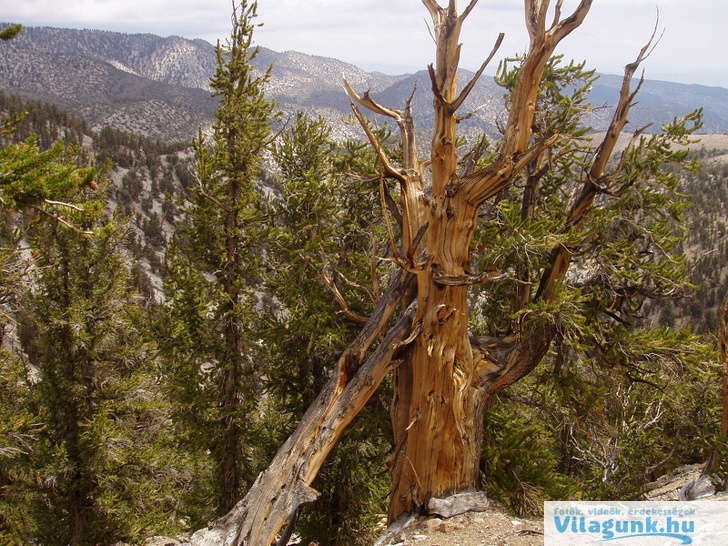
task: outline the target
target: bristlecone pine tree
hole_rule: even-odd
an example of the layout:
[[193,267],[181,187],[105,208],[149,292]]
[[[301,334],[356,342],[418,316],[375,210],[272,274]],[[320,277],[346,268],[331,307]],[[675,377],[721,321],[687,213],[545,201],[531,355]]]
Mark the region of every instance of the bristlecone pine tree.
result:
[[254,476],[249,456],[243,452],[243,445],[254,445],[255,399],[253,389],[260,378],[251,359],[254,319],[255,294],[250,284],[259,269],[262,211],[254,186],[264,148],[267,144],[273,106],[263,95],[263,87],[269,75],[255,76],[251,62],[257,52],[251,43],[256,4],[244,2],[233,14],[233,27],[230,43],[224,48],[218,44],[217,55],[218,68],[211,82],[214,93],[221,97],[212,143],[206,143],[201,136],[196,143],[195,182],[186,211],[188,225],[180,226],[175,243],[168,256],[169,275],[166,284],[169,332],[163,347],[168,363],[172,397],[178,409],[176,418],[182,434],[190,440],[189,445],[210,451],[216,468],[210,515],[224,513],[231,509]]
[[[491,150],[483,139],[466,154],[459,153],[456,126],[465,115],[459,110],[500,44],[502,36],[471,81],[458,90],[457,79],[461,27],[478,0],[458,13],[456,0],[443,7],[432,0],[422,0],[432,17],[437,59],[430,67],[435,121],[430,158],[418,159],[411,98],[401,110],[387,107],[346,85],[354,113],[378,156],[383,175],[399,182],[401,225],[389,227],[393,258],[398,268],[358,335],[341,355],[336,371],[268,467],[232,511],[192,537],[195,544],[242,544],[268,546],[301,504],[315,500],[318,494],[310,485],[331,449],[386,375],[394,371],[395,389],[391,412],[394,440],[389,521],[408,513],[427,512],[431,500],[478,488],[484,410],[496,394],[533,371],[548,353],[555,339],[570,339],[599,364],[619,366],[622,356],[610,351],[611,340],[629,331],[627,326],[635,312],[633,297],[669,295],[681,285],[679,260],[663,252],[662,244],[671,242],[670,217],[677,209],[656,210],[676,195],[676,177],[664,164],[683,161],[686,155],[672,151],[671,143],[685,141],[691,130],[679,121],[652,138],[641,138],[642,129],[613,165],[611,159],[640,84],[631,86],[632,77],[649,52],[652,39],[627,66],[617,106],[605,138],[595,147],[584,142],[577,115],[585,112],[582,86],[569,95],[567,82],[559,88],[564,100],[555,100],[554,83],[544,80],[556,45],[583,22],[593,2],[582,0],[569,16],[562,16],[562,1],[524,0],[526,25],[531,43],[515,71],[502,70],[501,81],[508,91],[508,117],[502,127],[502,140]],[[402,153],[398,163],[391,159],[359,107],[394,120],[400,129]],[[519,262],[499,271],[498,244],[517,239],[508,227],[515,224],[533,239],[539,226],[548,226],[532,249],[525,240]],[[480,322],[492,329],[479,336],[471,335],[472,312],[485,310],[502,314]],[[496,206],[485,205],[494,198],[509,198]],[[699,114],[688,119],[699,125]]]

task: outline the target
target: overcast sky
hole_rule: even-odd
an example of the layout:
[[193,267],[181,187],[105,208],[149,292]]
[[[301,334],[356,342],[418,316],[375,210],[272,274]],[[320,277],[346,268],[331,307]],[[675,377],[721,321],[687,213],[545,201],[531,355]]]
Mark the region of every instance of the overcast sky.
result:
[[[605,73],[621,74],[625,63],[631,61],[652,32],[658,6],[660,11],[660,28],[666,30],[661,43],[645,65],[647,78],[728,87],[728,3],[724,0],[595,0],[584,24],[563,41],[558,51],[578,60],[587,60],[589,65]],[[420,0],[259,0],[259,21],[265,25],[256,31],[256,42],[277,51],[294,50],[341,59],[367,69],[396,74],[423,69],[433,58],[433,44],[426,25],[430,18]],[[150,32],[164,36],[177,35],[211,41],[226,37],[230,24],[231,2],[224,0],[0,0],[0,20],[18,22],[31,26],[55,26],[71,28],[90,28],[128,32]],[[507,33],[499,57],[524,50],[527,44],[522,0],[481,0],[468,19],[462,33],[463,51],[461,67],[477,69],[500,31]],[[571,12],[579,0],[565,0],[563,12]],[[467,6],[467,0],[459,0],[460,10]]]

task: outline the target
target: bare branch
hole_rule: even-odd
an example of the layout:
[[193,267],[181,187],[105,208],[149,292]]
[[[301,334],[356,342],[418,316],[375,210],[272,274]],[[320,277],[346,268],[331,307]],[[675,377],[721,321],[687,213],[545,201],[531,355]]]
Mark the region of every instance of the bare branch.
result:
[[[355,340],[340,357],[335,374],[329,380],[313,404],[309,407],[296,430],[279,449],[267,470],[260,474],[244,498],[227,514],[194,534],[190,541],[194,544],[243,544],[256,545],[271,544],[281,528],[300,505],[315,498],[315,493],[308,484],[312,482],[328,454],[345,428],[361,410],[390,370],[394,355],[419,327],[415,322],[416,304],[412,303],[385,335],[378,347],[369,354],[368,350],[372,343],[382,336],[407,287],[413,280],[413,276],[397,272],[371,316]],[[306,490],[308,495],[297,494],[297,490]]]
[[43,202],[50,205],[56,206],[60,206],[70,208],[76,211],[82,212],[84,210],[83,209],[75,205],[69,203],[57,201],[46,199],[44,199]]
[[367,323],[368,319],[369,318],[352,311],[349,307],[346,301],[336,285],[333,279],[327,274],[326,270],[329,265],[328,257],[322,250],[321,255],[324,262],[324,268],[319,272],[325,284],[333,294],[340,307],[343,314],[355,322],[363,324]]
[[464,178],[463,183],[468,194],[468,202],[479,205],[500,191],[509,184],[511,180],[533,160],[547,149],[552,147],[562,139],[561,135],[555,135],[546,140],[535,144],[530,148],[512,160],[505,163],[499,162],[494,166],[477,172]]
[[548,7],[549,0],[525,0],[525,10],[526,24],[532,43],[536,41],[538,37],[543,35],[545,28],[545,13]]
[[652,34],[651,35],[649,40],[641,50],[635,62],[635,68],[650,56],[661,40],[664,33],[664,29],[660,36],[656,41],[655,39],[659,26],[660,15],[659,12],[659,8],[658,6],[656,15],[656,19]]
[[437,41],[433,33],[433,31],[428,22],[425,19],[425,23],[428,33],[435,44],[437,43]]
[[556,26],[559,22],[561,17],[561,9],[563,4],[563,0],[557,0],[557,3],[555,7],[554,19],[552,25],[552,29],[556,27]]
[[385,184],[384,189],[384,195],[387,207],[399,226],[401,227],[403,219],[402,213],[400,212],[398,207],[391,195],[388,189]]
[[590,178],[596,180],[600,179],[613,152],[619,137],[628,120],[628,115],[636,95],[644,81],[644,73],[634,91],[631,90],[631,80],[638,67],[654,49],[652,44],[657,34],[658,19],[649,40],[640,51],[635,61],[626,65],[618,103],[606,134],[598,149],[590,170]]
[[470,4],[467,7],[460,16],[461,23],[467,17],[475,6],[477,4],[478,0],[471,0]]
[[230,208],[228,207],[219,200],[205,192],[200,185],[197,189],[201,196],[205,197],[207,199],[224,211],[230,212]]
[[442,286],[468,286],[512,280],[518,283],[525,284],[531,284],[526,282],[516,279],[507,274],[503,274],[495,272],[485,272],[477,274],[461,275],[446,275],[440,272],[435,272],[432,277],[435,283]]
[[636,142],[641,136],[653,123],[649,123],[635,131],[629,143],[622,152],[617,168],[615,170],[615,174],[622,172],[624,168],[628,155],[631,150]]
[[428,73],[431,81],[432,87],[432,91],[435,96],[435,98],[443,104],[445,105],[449,104],[443,96],[439,85],[436,80],[436,76],[434,68],[432,64],[428,64]]
[[354,101],[350,99],[350,103],[353,111],[357,119],[364,130],[378,157],[380,162],[386,173],[402,182],[406,182],[406,177],[397,169],[393,166],[383,149],[380,141],[372,131],[367,120],[363,115]]
[[378,302],[381,295],[381,289],[379,280],[379,276],[377,272],[377,257],[376,252],[377,248],[376,243],[376,239],[373,233],[370,233],[369,257],[370,267],[370,273],[372,281],[372,300],[375,305]]
[[[567,35],[579,26],[583,21],[590,9],[593,0],[581,0],[580,4],[570,16],[556,24],[556,26],[549,31],[549,36],[553,38],[555,44],[559,42]],[[558,6],[560,12],[560,6]]]
[[451,104],[451,112],[455,112],[463,103],[481,76],[484,70],[499,48],[504,38],[504,33],[500,33],[490,53],[484,62],[474,76],[464,88],[456,100]]
[[491,103],[491,99],[488,102],[477,107],[473,110],[467,114],[462,116],[456,116],[456,123],[459,123],[466,120],[471,118],[480,111]]
[[32,207],[37,211],[42,214],[58,222],[67,228],[79,234],[86,235],[91,235],[94,233],[92,231],[88,231],[82,230],[71,224],[65,220],[61,217],[50,212],[41,207]]
[[412,107],[413,100],[417,90],[417,82],[415,82],[413,88],[413,90],[411,94],[406,103],[405,109],[407,112],[407,110],[411,111]]
[[384,178],[380,176],[380,199],[382,210],[389,239],[394,260],[399,263],[401,260],[394,236],[390,218],[387,211],[384,187]]
[[346,89],[348,95],[362,105],[375,113],[383,115],[394,119],[399,122],[402,118],[404,114],[403,112],[385,107],[372,99],[368,90],[366,91],[363,96],[359,96],[346,79],[343,79]]
[[433,0],[421,0],[430,13],[434,24],[437,25],[439,24],[439,20],[442,10],[442,8]]

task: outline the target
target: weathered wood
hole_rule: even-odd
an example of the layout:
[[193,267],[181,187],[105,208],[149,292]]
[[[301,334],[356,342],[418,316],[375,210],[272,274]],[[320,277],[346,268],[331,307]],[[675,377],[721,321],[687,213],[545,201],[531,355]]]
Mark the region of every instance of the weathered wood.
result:
[[683,501],[697,500],[715,495],[716,489],[711,476],[707,474],[703,474],[696,479],[687,483],[681,488],[678,496],[678,500]]
[[[455,0],[449,0],[446,9],[433,0],[422,0],[432,18],[436,49],[435,65],[429,67],[434,98],[435,122],[429,161],[420,161],[417,156],[411,97],[402,111],[380,105],[367,93],[360,95],[344,82],[354,111],[386,174],[400,183],[402,231],[400,263],[409,272],[392,284],[356,342],[342,355],[335,375],[305,415],[296,432],[283,445],[269,467],[233,511],[193,537],[195,544],[242,544],[268,546],[300,505],[316,497],[310,485],[334,443],[389,371],[392,356],[401,349],[394,377],[394,397],[391,412],[395,445],[392,468],[393,487],[389,512],[390,522],[427,509],[430,500],[477,488],[484,404],[490,394],[528,373],[543,357],[552,338],[536,334],[536,324],[527,340],[474,343],[468,337],[468,285],[489,280],[490,275],[474,275],[470,270],[472,241],[482,203],[509,185],[532,162],[558,142],[560,135],[532,143],[532,128],[539,86],[547,62],[559,41],[583,22],[592,0],[582,0],[571,16],[561,19],[561,0],[557,0],[553,24],[545,28],[550,0],[525,0],[526,20],[531,43],[512,96],[512,103],[499,156],[489,168],[459,176],[456,148],[457,112],[488,61],[478,71],[475,78],[457,95],[457,74],[461,48],[459,41],[462,24],[478,0],[472,0],[460,15]],[[403,152],[400,166],[390,159],[358,106],[394,119],[400,128]],[[365,353],[382,332],[400,300],[407,305],[407,310],[363,365]],[[423,173],[430,166],[433,186],[429,196],[424,194]],[[419,237],[422,233],[422,249],[416,253]],[[494,55],[501,38],[487,59]]]
[[[625,66],[624,75],[618,103],[608,129],[591,164],[585,181],[574,199],[563,229],[570,229],[581,224],[592,209],[597,195],[605,189],[599,182],[613,177],[605,177],[605,171],[616,146],[618,138],[628,121],[628,116],[635,97],[641,86],[642,78],[633,91],[631,87],[633,77],[638,67],[648,56],[656,34],[657,25],[650,39],[639,53],[635,61]],[[552,301],[556,286],[563,280],[576,248],[560,245],[551,252],[550,265],[543,274],[535,297],[547,302]],[[618,170],[624,165],[621,161]]]
[[[522,326],[518,342],[510,345],[502,344],[498,351],[493,351],[482,345],[473,346],[478,356],[477,374],[481,381],[481,387],[491,395],[511,385],[532,371],[545,355],[555,335],[553,328],[526,320]],[[631,82],[640,64],[648,57],[656,35],[657,24],[648,42],[640,51],[634,62],[626,65],[618,104],[608,129],[591,163],[583,184],[577,191],[564,222],[564,231],[581,225],[593,208],[597,194],[606,189],[598,183],[615,177],[604,173],[614,152],[618,137],[626,124],[631,107],[643,80],[632,90]],[[552,249],[549,266],[543,271],[534,299],[549,302],[554,299],[556,287],[562,282],[571,264],[572,257],[579,248],[560,245]],[[528,180],[522,208],[522,217],[529,215],[530,199],[528,192],[533,184]],[[530,290],[524,290],[519,305],[523,306],[527,304],[526,298],[530,296]],[[624,162],[620,161],[616,168],[621,170]]]
[[212,523],[208,528],[197,531],[191,538],[191,543],[200,546],[226,545],[269,546],[280,530],[302,504],[316,499],[318,495],[310,486],[326,457],[346,427],[359,412],[389,371],[393,355],[410,341],[417,306],[412,304],[388,332],[375,351],[359,366],[367,350],[383,331],[411,279],[410,275],[397,273],[378,305],[369,322],[357,339],[340,358],[336,372],[307,411],[298,427],[279,450],[270,465],[257,479],[245,497],[228,514]]
[[[480,452],[482,443],[482,411],[489,391],[483,387],[480,375],[483,357],[474,358],[468,334],[468,292],[470,284],[503,278],[498,275],[474,274],[470,271],[472,239],[478,222],[479,208],[483,201],[511,184],[521,171],[544,151],[558,142],[558,135],[529,146],[538,89],[546,63],[558,41],[582,22],[591,2],[584,0],[572,16],[546,30],[544,13],[550,3],[546,0],[538,3],[526,2],[531,45],[512,98],[513,103],[500,154],[492,167],[461,178],[458,173],[458,158],[456,150],[456,111],[473,85],[473,80],[457,95],[457,70],[460,57],[459,31],[474,2],[459,16],[455,1],[450,1],[446,9],[431,1],[424,2],[432,16],[436,45],[436,62],[429,70],[434,100],[435,120],[431,151],[432,193],[423,214],[428,220],[424,251],[427,258],[416,273],[418,316],[422,321],[422,334],[416,339],[403,363],[398,367],[393,414],[394,435],[396,444],[393,468],[393,488],[389,512],[390,521],[396,520],[401,514],[423,510],[431,498],[476,488],[478,484]],[[505,382],[516,372],[531,366],[532,358],[513,351],[505,366],[494,365],[489,373],[498,372]],[[539,361],[544,351],[538,350]]]

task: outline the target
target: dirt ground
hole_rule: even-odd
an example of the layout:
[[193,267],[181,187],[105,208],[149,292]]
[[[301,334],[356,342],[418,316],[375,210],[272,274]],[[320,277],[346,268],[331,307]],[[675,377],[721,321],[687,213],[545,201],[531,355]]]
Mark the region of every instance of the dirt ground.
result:
[[543,544],[543,521],[542,517],[528,518],[517,518],[510,515],[504,507],[492,500],[490,508],[483,512],[471,512],[445,519],[435,518],[422,519],[408,527],[402,532],[388,539],[384,544],[390,546],[534,546]]

